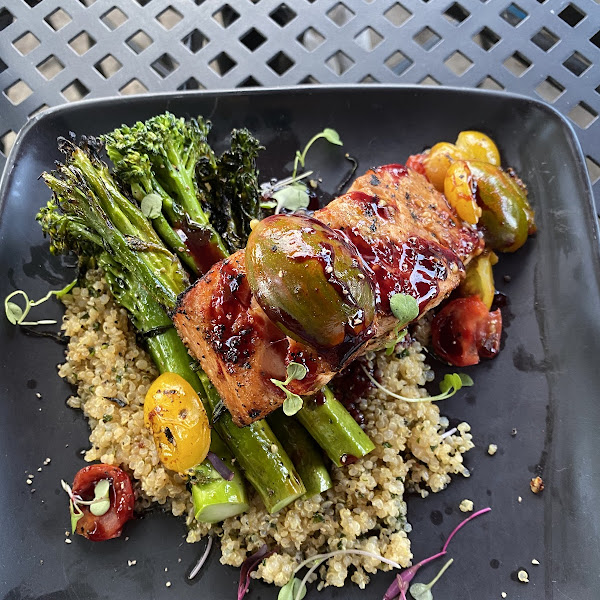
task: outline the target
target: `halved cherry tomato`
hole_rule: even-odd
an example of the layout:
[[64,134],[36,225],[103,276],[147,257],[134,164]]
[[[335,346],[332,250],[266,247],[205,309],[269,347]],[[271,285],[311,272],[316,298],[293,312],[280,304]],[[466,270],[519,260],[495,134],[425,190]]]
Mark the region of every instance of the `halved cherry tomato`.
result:
[[426,158],[427,154],[425,153],[418,154],[409,156],[405,164],[406,167],[411,169],[425,176],[426,174],[425,166],[424,162]]
[[84,515],[77,521],[75,532],[93,541],[99,541],[111,539],[120,536],[124,524],[129,520],[134,518],[134,496],[130,478],[124,471],[117,467],[105,464],[95,464],[83,468],[75,476],[72,488],[75,497],[85,501],[94,500],[94,488],[101,480],[108,480],[110,484],[109,492],[110,508],[106,513],[100,516],[93,515],[87,505],[77,505]]
[[438,356],[455,366],[462,367],[477,364],[481,358],[492,358],[498,354],[500,347],[500,340],[502,328],[502,318],[500,308],[491,313],[479,297],[473,296],[468,298],[459,298],[448,303],[434,318],[432,324],[432,341],[434,350]]

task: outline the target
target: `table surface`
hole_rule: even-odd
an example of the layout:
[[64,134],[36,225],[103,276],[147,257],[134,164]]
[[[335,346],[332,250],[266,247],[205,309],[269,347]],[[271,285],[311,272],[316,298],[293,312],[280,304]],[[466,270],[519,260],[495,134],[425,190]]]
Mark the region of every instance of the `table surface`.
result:
[[127,0],[0,0],[0,169],[19,130],[29,117],[51,106],[85,98],[163,91],[338,83],[402,83],[502,89],[545,100],[570,120],[583,147],[599,211],[600,195],[600,0],[428,0]]

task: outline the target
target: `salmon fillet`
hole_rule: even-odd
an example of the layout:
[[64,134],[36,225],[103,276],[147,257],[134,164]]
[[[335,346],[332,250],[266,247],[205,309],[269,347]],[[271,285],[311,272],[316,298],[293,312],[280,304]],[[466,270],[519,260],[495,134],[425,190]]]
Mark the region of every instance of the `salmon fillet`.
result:
[[[243,250],[216,264],[179,298],[173,319],[180,336],[216,387],[236,423],[243,426],[263,417],[283,404],[286,395],[269,380],[286,380],[286,365],[293,361],[304,364],[309,371],[303,380],[293,380],[288,386],[289,391],[302,395],[309,395],[317,392],[346,364],[362,353],[385,344],[397,321],[390,312],[389,299],[395,293],[409,294],[417,299],[421,315],[436,306],[455,289],[464,276],[464,266],[483,250],[483,240],[477,231],[461,222],[444,197],[421,175],[400,165],[388,165],[370,170],[355,181],[348,192],[314,214],[314,218],[342,233],[356,247],[368,266],[377,295],[377,309],[371,338],[342,364],[335,364],[321,356],[313,348],[287,337],[265,314],[252,294],[246,277],[245,254]],[[317,306],[314,318],[319,318]]]

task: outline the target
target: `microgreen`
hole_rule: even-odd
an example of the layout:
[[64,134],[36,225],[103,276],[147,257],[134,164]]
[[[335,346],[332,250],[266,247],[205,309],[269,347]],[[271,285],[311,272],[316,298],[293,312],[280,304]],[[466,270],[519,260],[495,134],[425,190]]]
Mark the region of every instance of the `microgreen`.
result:
[[106,479],[102,479],[95,484],[94,491],[94,499],[89,501],[85,501],[75,495],[71,487],[63,480],[61,480],[61,487],[69,495],[69,508],[71,519],[71,524],[72,532],[74,532],[78,521],[84,516],[81,506],[88,506],[91,513],[97,516],[102,516],[107,513],[110,508],[110,481]]
[[490,507],[480,510],[474,513],[464,520],[450,533],[443,546],[441,552],[435,554],[429,557],[424,559],[411,567],[403,570],[400,574],[398,574],[384,595],[383,600],[394,600],[398,598],[401,600],[406,600],[406,593],[409,589],[409,585],[419,569],[426,564],[433,561],[442,556],[446,555],[449,544],[458,531],[470,521],[481,515],[491,511]]
[[390,297],[390,308],[393,314],[398,320],[402,327],[404,327],[419,315],[419,307],[415,298],[412,295],[396,293]]
[[291,416],[297,413],[303,406],[303,401],[300,396],[289,391],[286,386],[293,380],[303,380],[309,370],[302,364],[295,362],[290,362],[287,367],[286,372],[287,376],[284,382],[276,379],[271,379],[270,381],[284,392],[286,396],[283,406],[283,411],[287,416]]
[[141,212],[149,219],[154,219],[160,216],[162,211],[162,198],[156,193],[150,193],[143,198],[140,205]]
[[303,152],[297,151],[295,156],[294,163],[293,177],[295,178],[299,166],[304,168],[306,156],[310,148],[317,140],[322,138],[335,145],[342,146],[343,144],[337,132],[333,129],[329,128],[325,128],[325,129],[311,138],[304,148]]
[[[78,280],[75,280],[60,290],[54,290],[50,291],[42,298],[36,301],[30,300],[26,292],[19,290],[14,291],[5,298],[4,304],[6,317],[11,324],[16,325],[27,325],[31,326],[56,324],[58,322],[54,320],[24,321],[32,307],[37,306],[50,299],[53,294],[58,298],[60,298],[69,292],[76,284]],[[22,296],[25,302],[25,307],[23,308],[16,303],[10,300],[18,295]]]
[[305,586],[302,586],[301,580],[293,576],[280,590],[278,596],[278,600],[302,600],[305,596],[307,591]]
[[440,384],[440,394],[434,396],[430,396],[418,398],[411,398],[397,394],[388,389],[379,383],[367,370],[363,365],[362,368],[364,372],[373,385],[388,395],[392,397],[409,403],[438,401],[447,399],[451,397],[463,387],[471,387],[474,383],[471,377],[465,374],[461,373],[446,374]]
[[393,337],[391,341],[385,346],[386,350],[386,356],[390,356],[394,351],[397,345],[406,337],[407,331],[400,322],[396,326],[393,333]]
[[250,584],[250,575],[258,566],[262,561],[275,552],[269,550],[267,546],[268,545],[264,544],[257,551],[245,559],[241,567],[240,574],[240,578],[238,586],[238,594],[237,596],[238,600],[242,600],[249,588]]
[[420,583],[416,583],[410,586],[409,590],[414,599],[415,600],[433,600],[433,596],[431,589],[453,562],[452,557],[442,568],[435,577],[434,579],[427,584]]
[[276,201],[275,210],[275,214],[279,214],[283,207],[291,212],[294,212],[300,209],[305,209],[309,206],[310,198],[307,188],[302,183],[293,183],[273,193],[272,198]]

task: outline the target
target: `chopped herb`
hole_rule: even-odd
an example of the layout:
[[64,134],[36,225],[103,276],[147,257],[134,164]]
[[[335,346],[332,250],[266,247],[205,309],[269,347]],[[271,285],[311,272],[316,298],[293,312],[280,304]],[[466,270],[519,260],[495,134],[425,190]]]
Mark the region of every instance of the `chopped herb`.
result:
[[313,521],[316,523],[324,522],[324,517],[320,514],[315,514],[313,517]]
[[385,442],[381,445],[385,448],[392,448],[391,444],[389,442]]
[[302,364],[295,362],[290,362],[287,367],[286,372],[287,376],[285,381],[270,379],[271,382],[285,393],[286,397],[283,406],[283,411],[287,416],[291,416],[297,413],[303,406],[303,401],[300,396],[289,391],[286,386],[293,380],[303,380],[309,370]]
[[113,417],[112,415],[108,414],[104,414],[102,418],[103,422],[106,423],[112,421]]

